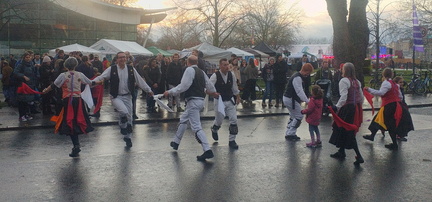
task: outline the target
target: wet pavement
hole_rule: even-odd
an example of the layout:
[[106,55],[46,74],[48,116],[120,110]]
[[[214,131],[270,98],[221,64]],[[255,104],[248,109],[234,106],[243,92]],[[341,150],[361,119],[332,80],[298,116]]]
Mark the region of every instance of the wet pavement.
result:
[[430,96],[406,96],[414,122],[416,130],[409,133],[408,142],[401,142],[399,151],[388,151],[383,145],[391,142],[389,137],[378,134],[374,142],[365,140],[360,136],[369,133],[367,127],[372,117],[370,110],[365,103],[364,122],[356,139],[365,161],[359,168],[353,165],[355,153],[348,149],[346,161],[339,161],[328,157],[338,149],[328,143],[331,132],[331,117],[324,117],[319,127],[323,143],[323,148],[310,149],[304,145],[310,141],[307,123],[303,122],[298,131],[301,140],[297,142],[289,142],[284,139],[285,126],[289,118],[287,109],[263,108],[258,100],[253,107],[239,106],[239,133],[237,139],[239,150],[231,150],[228,146],[228,123],[226,119],[219,132],[219,142],[212,140],[210,133],[212,110],[203,116],[202,124],[216,157],[203,163],[196,161],[196,156],[202,153],[201,147],[196,141],[190,129],[187,130],[178,151],[173,151],[169,144],[177,126],[176,120],[179,114],[162,112],[151,114],[145,113],[145,101],[139,101],[139,118],[134,126],[133,145],[132,149],[125,149],[116,121],[115,113],[107,99],[100,120],[94,119],[95,131],[80,137],[82,148],[81,156],[77,158],[68,157],[71,147],[70,139],[65,136],[53,134],[52,123],[45,117],[39,114],[27,125],[19,125],[16,109],[2,108],[0,140],[0,170],[2,182],[0,186],[0,197],[2,201],[432,201],[432,175],[432,151],[431,142],[432,100]]
[[[34,119],[27,122],[20,122],[18,118],[19,116],[17,108],[3,107],[0,111],[0,131],[11,130],[20,130],[25,128],[30,129],[48,128],[52,127],[56,124],[50,121],[51,115],[33,114]],[[137,113],[138,119],[135,120],[135,124],[141,124],[159,122],[172,122],[178,121],[181,113],[176,112],[170,113],[163,109],[157,109],[157,113],[147,113],[145,98],[138,97],[137,102]],[[239,118],[248,117],[282,116],[289,115],[287,109],[279,107],[280,108],[272,107],[270,108],[261,106],[261,100],[255,100],[252,105],[245,105],[239,104],[237,108]],[[98,118],[90,118],[94,126],[117,125],[119,119],[111,104],[108,93],[105,93],[101,110],[101,116]],[[406,94],[406,102],[411,108],[432,106],[432,94],[420,95]],[[209,100],[207,113],[202,113],[202,120],[210,120],[214,119],[213,101]],[[381,103],[381,99],[377,97],[374,100],[374,108],[378,109]],[[371,111],[371,105],[365,100],[363,107],[365,111]],[[3,94],[0,94],[0,100],[4,100]],[[162,99],[163,102],[167,102],[167,99]],[[182,103],[182,108],[184,108],[184,103]]]

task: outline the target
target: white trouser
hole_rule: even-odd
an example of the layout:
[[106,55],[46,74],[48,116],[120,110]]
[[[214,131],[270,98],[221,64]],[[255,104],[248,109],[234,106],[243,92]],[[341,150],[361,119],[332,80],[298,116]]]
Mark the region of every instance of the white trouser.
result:
[[[173,100],[175,100],[175,102],[178,108],[179,107],[181,106],[180,101],[180,94],[176,96],[170,95],[169,94],[168,101],[168,106],[172,107],[173,105]],[[177,87],[176,86],[169,84],[168,87],[170,89],[175,88],[173,87]]]
[[[119,117],[119,124],[120,128],[126,128],[128,123],[129,124],[132,126],[132,116],[133,110],[132,97],[129,93],[129,95],[119,95],[115,98],[112,98],[111,96],[112,105],[113,105],[115,109],[117,109]],[[126,123],[122,123],[121,121],[121,117],[125,117],[127,118],[127,122]],[[127,133],[129,134],[125,135],[126,138],[131,138],[132,133]]]
[[297,128],[300,126],[301,121],[303,118],[303,114],[301,114],[302,107],[301,106],[299,102],[294,101],[294,110],[292,104],[293,100],[294,99],[283,96],[283,102],[289,111],[290,116],[290,120],[287,125],[286,136],[292,135],[296,135]]
[[[223,102],[225,106],[225,108],[224,106],[226,116],[228,116],[230,125],[237,125],[237,116],[236,105],[234,105],[232,101],[225,101]],[[217,111],[218,107],[218,101],[216,98],[214,101],[215,116],[214,125],[219,126],[221,126],[224,118],[225,118],[222,114]],[[229,137],[229,141],[234,141],[236,137],[237,134],[230,134]]]
[[201,143],[204,152],[205,151],[210,150],[210,147],[204,131],[203,132],[200,120],[200,112],[204,107],[204,99],[198,99],[191,99],[187,101],[186,109],[185,110],[181,115],[179,125],[173,140],[175,143],[180,144],[180,142],[183,136],[185,131],[187,128],[188,120],[194,134],[196,137]]

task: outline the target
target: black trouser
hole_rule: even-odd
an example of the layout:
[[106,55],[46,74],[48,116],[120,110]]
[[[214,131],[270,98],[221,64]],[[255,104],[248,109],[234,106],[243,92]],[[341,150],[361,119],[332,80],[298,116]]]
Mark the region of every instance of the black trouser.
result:
[[70,137],[74,146],[79,146],[80,144],[79,145],[79,140],[78,135],[70,135]]
[[255,89],[256,83],[256,79],[251,79],[247,80],[245,85],[243,94],[242,95],[242,99],[244,100],[248,100],[250,98],[251,100],[255,100],[256,98],[256,93]]
[[42,110],[45,115],[45,113],[49,113],[53,112],[51,110],[51,99],[53,94],[54,93],[50,92],[46,94],[44,94],[40,97],[42,97]]
[[283,103],[282,100],[283,94],[285,89],[285,85],[287,84],[284,83],[274,83],[275,92],[275,96],[276,104]]
[[19,117],[21,117],[27,115],[29,112],[29,106],[28,102],[19,101],[18,103]]

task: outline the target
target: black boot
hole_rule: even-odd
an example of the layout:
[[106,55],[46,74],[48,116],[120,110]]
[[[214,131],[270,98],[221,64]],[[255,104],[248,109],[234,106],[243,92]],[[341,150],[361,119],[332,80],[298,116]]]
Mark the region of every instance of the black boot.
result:
[[79,155],[79,153],[81,150],[79,145],[75,145],[72,149],[72,152],[68,155],[71,157],[78,157]]
[[206,159],[213,158],[214,156],[213,152],[211,151],[213,150],[208,150],[204,152],[201,156],[197,156],[197,160],[200,161],[205,161]]
[[212,134],[212,138],[216,141],[218,140],[218,131],[220,128],[220,126],[213,125],[211,129]]

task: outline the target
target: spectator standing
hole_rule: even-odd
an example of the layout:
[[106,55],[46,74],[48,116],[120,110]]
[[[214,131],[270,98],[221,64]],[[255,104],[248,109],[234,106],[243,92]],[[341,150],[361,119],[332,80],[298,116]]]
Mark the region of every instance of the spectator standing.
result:
[[[40,74],[40,81],[41,89],[44,89],[53,83],[54,68],[52,65],[51,60],[49,56],[44,56],[42,64],[39,70]],[[43,94],[42,97],[42,112],[44,115],[48,115],[53,114],[51,107],[51,99],[53,96],[53,92],[48,92],[50,93]]]
[[[32,90],[36,89],[37,81],[36,71],[34,66],[31,60],[31,54],[27,52],[23,54],[23,58],[20,64],[15,68],[13,73],[16,78],[21,82],[26,83]],[[35,97],[33,94],[26,94],[18,93],[17,96],[18,105],[19,113],[19,119],[24,122],[28,120],[32,120],[34,118],[29,114],[30,110],[30,103],[34,101]]]
[[[183,76],[183,68],[180,61],[179,62],[179,57],[180,57],[178,53],[173,54],[173,60],[169,65],[167,69],[167,77],[168,89],[171,89],[175,87],[180,84],[182,76]],[[177,105],[177,112],[181,112],[184,111],[181,107],[180,99],[180,95],[170,95],[168,99],[168,105],[172,110],[174,107],[174,105]]]
[[9,56],[9,66],[13,68],[15,68],[17,61],[14,57],[13,53],[12,55],[11,53]]
[[99,73],[102,73],[104,71],[104,67],[103,63],[99,60],[99,56],[97,55],[95,55],[93,61],[91,61],[92,66],[93,68],[97,68]]
[[283,104],[282,99],[285,88],[287,81],[287,77],[288,65],[283,58],[281,54],[277,54],[276,57],[276,61],[274,65],[273,66],[274,82],[275,94],[275,98],[276,102],[275,107],[280,107],[280,104]]
[[2,65],[1,72],[2,76],[1,80],[3,85],[3,93],[5,97],[5,102],[9,104],[9,103],[11,100],[12,94],[11,89],[12,91],[10,80],[10,78],[13,72],[13,69],[10,65],[9,67],[9,62],[5,61],[4,61],[0,64]]
[[[158,94],[159,91],[158,91],[161,78],[161,71],[157,63],[157,59],[152,58],[149,62],[149,67],[144,70],[144,77],[146,82],[148,86],[150,86],[153,93],[154,94]],[[155,105],[155,101],[152,96],[147,96],[147,111],[150,112],[156,112]]]
[[255,92],[256,81],[258,77],[258,67],[255,66],[254,59],[250,57],[248,65],[244,71],[244,72],[246,75],[246,81],[244,91],[242,97],[242,99],[249,103],[250,104],[252,104],[252,101],[256,99],[256,90]]
[[264,107],[268,106],[266,104],[266,99],[268,99],[268,104],[269,108],[273,106],[272,101],[274,75],[273,72],[273,67],[275,62],[275,58],[271,57],[269,59],[269,63],[265,65],[261,72],[262,72],[261,75],[265,83],[265,90],[262,101],[262,106]]

